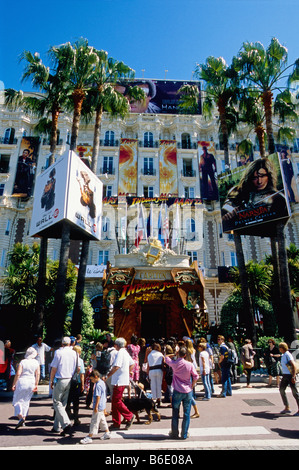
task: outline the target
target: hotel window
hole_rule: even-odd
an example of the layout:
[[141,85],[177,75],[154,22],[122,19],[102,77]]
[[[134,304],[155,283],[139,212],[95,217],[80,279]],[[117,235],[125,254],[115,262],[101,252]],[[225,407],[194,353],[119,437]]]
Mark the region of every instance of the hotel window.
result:
[[195,197],[195,188],[193,187],[185,187],[184,190],[184,197],[190,199],[196,198]]
[[154,161],[152,157],[145,157],[143,163],[143,174],[146,175],[153,175],[154,173]]
[[103,185],[103,198],[107,197],[108,198],[112,196],[112,194],[113,186],[111,185]]
[[191,139],[190,134],[185,134],[187,133],[183,134],[182,133],[181,140],[181,144],[183,149],[191,149]]
[[110,239],[110,219],[108,217],[104,216],[103,218],[102,225],[102,239]]
[[144,186],[143,189],[143,196],[149,198],[153,198],[154,196],[154,188],[151,186]]
[[114,131],[107,131],[105,132],[105,136],[104,145],[107,146],[114,146],[115,142],[115,136]]
[[144,147],[154,148],[153,147],[153,133],[149,132],[145,132],[144,135]]
[[197,261],[198,259],[198,255],[197,251],[187,251],[187,254],[190,258],[191,264],[193,261]]
[[9,218],[7,221],[5,233],[5,235],[9,235],[11,222]]
[[9,171],[9,169],[10,155],[1,154],[0,157],[0,173],[8,173]]
[[107,265],[107,264],[109,260],[109,250],[99,250],[98,263],[99,265],[104,264],[102,265]]
[[230,253],[231,262],[231,266],[237,266],[237,260],[236,253],[232,251]]
[[5,267],[6,265],[6,259],[7,249],[3,248],[2,250],[0,264],[1,267]]
[[103,174],[113,174],[113,157],[103,157]]
[[0,196],[3,196],[4,192],[4,190],[5,184],[0,184]]
[[183,176],[186,177],[190,177],[195,176],[195,172],[193,170],[192,164],[192,160],[187,159],[189,160],[184,159],[183,162]]
[[190,241],[195,240],[195,220],[192,218],[190,218],[186,220],[186,239]]
[[14,142],[15,133],[15,129],[13,128],[7,128],[4,133],[3,142],[5,144],[13,144]]

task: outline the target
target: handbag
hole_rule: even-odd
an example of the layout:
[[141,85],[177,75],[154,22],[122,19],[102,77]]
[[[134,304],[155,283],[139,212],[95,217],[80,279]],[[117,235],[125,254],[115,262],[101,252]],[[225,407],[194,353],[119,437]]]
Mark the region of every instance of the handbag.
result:
[[245,365],[244,363],[246,369],[252,369],[254,365],[254,363],[253,359],[249,361],[245,361]]

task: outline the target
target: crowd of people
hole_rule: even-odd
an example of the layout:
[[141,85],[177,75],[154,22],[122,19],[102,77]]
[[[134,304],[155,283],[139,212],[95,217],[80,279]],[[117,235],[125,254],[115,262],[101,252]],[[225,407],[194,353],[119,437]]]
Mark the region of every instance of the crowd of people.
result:
[[[131,428],[136,415],[126,407],[124,396],[135,397],[137,386],[160,407],[163,400],[172,409],[170,437],[174,439],[187,439],[190,420],[199,417],[195,392],[195,388],[200,376],[203,389],[202,400],[207,401],[215,397],[214,383],[222,383],[221,393],[216,397],[225,398],[232,395],[232,385],[237,379],[236,367],[241,361],[246,378],[246,386],[250,388],[251,372],[254,367],[255,352],[248,338],[239,351],[230,337],[227,341],[219,334],[217,340],[218,346],[211,344],[204,338],[193,339],[185,337],[180,340],[176,338],[146,340],[133,335],[128,345],[124,338],[113,339],[108,333],[104,341],[96,344],[87,362],[82,359],[81,337],[65,337],[52,348],[43,342],[41,337],[27,350],[24,358],[17,367],[12,379],[13,405],[18,421],[16,428],[24,427],[32,396],[36,392],[39,381],[45,379],[45,352],[51,352],[52,358],[49,367],[49,394],[52,398],[54,412],[53,433],[64,435],[72,435],[76,426],[80,424],[79,407],[84,396],[86,408],[92,407],[92,415],[88,435],[80,441],[84,444],[91,443],[93,436],[103,431],[102,439],[110,439],[112,430],[119,430],[123,424],[126,431]],[[289,386],[298,407],[297,415],[299,415],[299,393],[296,386],[296,365],[286,343],[275,344],[274,339],[269,339],[269,347],[264,355],[268,370],[270,387],[275,376],[284,406],[283,414],[291,413],[285,389]],[[7,356],[12,364],[13,352],[10,342],[6,342],[8,352]],[[179,431],[179,411],[181,403],[183,410],[181,433]],[[111,400],[111,413],[107,412],[107,400]],[[112,424],[108,427],[107,418],[111,414]]]

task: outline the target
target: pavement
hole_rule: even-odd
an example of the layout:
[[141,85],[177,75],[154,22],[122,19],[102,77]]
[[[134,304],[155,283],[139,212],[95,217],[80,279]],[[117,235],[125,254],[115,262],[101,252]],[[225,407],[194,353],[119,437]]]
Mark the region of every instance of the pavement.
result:
[[[127,432],[123,427],[118,431],[111,432],[111,440],[101,440],[102,432],[93,438],[93,444],[81,445],[80,440],[88,434],[92,410],[85,407],[84,397],[81,398],[79,415],[81,424],[74,428],[75,432],[72,437],[64,437],[52,433],[53,417],[52,400],[49,396],[48,385],[39,385],[37,394],[32,399],[25,427],[14,430],[18,419],[13,416],[12,395],[6,392],[0,392],[0,450],[101,450],[106,452],[101,454],[105,464],[125,463],[115,459],[125,456],[129,459],[140,458],[144,463],[176,463],[172,461],[164,462],[164,458],[177,458],[178,452],[183,459],[196,459],[200,454],[195,451],[224,450],[299,450],[299,416],[294,416],[297,409],[291,390],[286,390],[292,412],[286,415],[280,413],[284,407],[277,386],[268,387],[265,379],[253,376],[251,389],[246,387],[245,379],[233,385],[233,396],[224,398],[217,397],[221,390],[220,385],[215,385],[215,395],[208,401],[203,401],[202,384],[196,386],[196,399],[200,417],[191,420],[188,440],[173,440],[169,437],[172,409],[163,403],[160,409],[161,421],[154,420],[150,425],[146,425],[147,418],[145,413],[140,414],[141,424],[134,423]],[[160,461],[150,461],[145,459],[157,459],[160,454]],[[107,403],[107,411],[110,411],[111,403]],[[106,420],[111,425],[111,415]],[[185,465],[191,462],[181,460]],[[128,461],[131,465],[135,466],[133,461]]]

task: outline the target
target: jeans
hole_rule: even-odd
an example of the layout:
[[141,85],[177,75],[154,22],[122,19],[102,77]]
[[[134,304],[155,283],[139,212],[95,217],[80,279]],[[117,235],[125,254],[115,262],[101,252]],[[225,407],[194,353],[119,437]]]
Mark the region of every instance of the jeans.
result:
[[202,380],[205,392],[205,398],[210,399],[212,394],[210,382],[210,378],[209,375],[201,375]]
[[190,413],[193,394],[193,390],[188,393],[182,393],[175,390],[174,389],[172,397],[172,406],[173,410],[172,415],[171,432],[174,437],[178,437],[179,435],[178,427],[179,423],[179,412],[180,404],[183,403],[183,416],[181,436],[185,440],[188,436],[188,432],[190,421]]
[[289,405],[286,393],[286,389],[289,385],[291,389],[293,397],[295,398],[297,405],[299,411],[299,393],[297,389],[296,384],[292,383],[292,378],[291,374],[284,374],[283,373],[282,378],[280,385],[280,392],[283,403],[286,408],[289,408]]
[[226,397],[226,395],[230,396],[232,395],[232,391],[230,373],[230,367],[221,367],[222,386],[222,395]]

